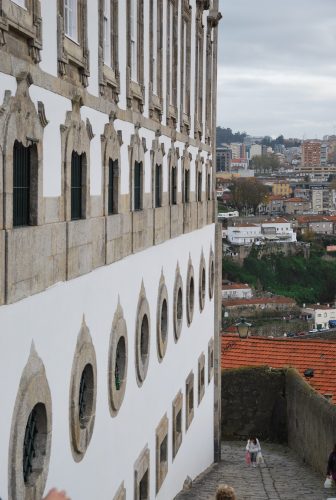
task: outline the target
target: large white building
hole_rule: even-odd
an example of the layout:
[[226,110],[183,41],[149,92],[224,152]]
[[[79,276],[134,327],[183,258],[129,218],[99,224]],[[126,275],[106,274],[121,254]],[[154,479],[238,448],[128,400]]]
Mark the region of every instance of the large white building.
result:
[[216,227],[213,165],[215,150],[218,0],[1,0],[0,7],[0,391],[2,399],[0,425],[0,497],[4,500],[39,500],[52,485],[65,489],[74,500],[172,499],[182,487],[187,476],[194,478],[220,456],[219,352],[220,282],[220,228]]
[[291,243],[296,242],[296,232],[293,230],[292,223],[283,218],[278,218],[272,219],[253,224],[249,223],[238,223],[228,227],[227,232],[227,238],[230,243],[237,245],[244,245],[259,244],[263,242],[286,243]]

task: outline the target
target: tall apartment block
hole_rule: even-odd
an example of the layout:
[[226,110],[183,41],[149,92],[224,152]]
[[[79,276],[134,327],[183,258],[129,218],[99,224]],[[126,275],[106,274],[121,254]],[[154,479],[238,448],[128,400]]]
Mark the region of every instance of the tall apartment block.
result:
[[320,166],[321,164],[321,142],[317,141],[304,141],[302,144],[302,158],[301,163],[305,166]]
[[0,418],[0,497],[4,500],[40,500],[51,486],[64,487],[75,500],[173,499],[189,475],[192,479],[219,457],[219,380],[220,256],[221,232],[216,226],[215,167],[216,91],[218,0],[0,0],[0,391],[2,399]]

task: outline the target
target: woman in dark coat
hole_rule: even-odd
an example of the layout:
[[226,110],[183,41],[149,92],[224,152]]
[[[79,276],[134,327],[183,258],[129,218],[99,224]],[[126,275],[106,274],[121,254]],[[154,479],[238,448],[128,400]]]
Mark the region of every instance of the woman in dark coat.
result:
[[336,481],[336,445],[335,443],[333,451],[330,453],[328,461],[327,472],[327,476],[332,477],[333,480]]

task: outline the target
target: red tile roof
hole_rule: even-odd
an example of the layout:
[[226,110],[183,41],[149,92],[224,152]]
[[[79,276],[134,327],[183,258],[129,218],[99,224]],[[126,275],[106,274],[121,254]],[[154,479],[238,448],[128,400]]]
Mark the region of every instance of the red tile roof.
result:
[[289,366],[297,369],[300,374],[304,377],[304,371],[310,368],[314,370],[314,377],[305,380],[315,389],[323,395],[328,394],[332,395],[332,402],[336,404],[336,340],[302,339],[294,340],[287,338],[275,339],[260,337],[250,337],[246,339],[241,339],[236,335],[224,334],[221,338],[221,365],[222,369],[230,369],[251,366],[268,366],[274,368],[280,368]]
[[303,216],[297,217],[297,221],[302,224],[303,223],[307,223],[312,222],[310,223],[317,222],[335,222],[336,220],[336,216],[315,215],[314,215],[306,215],[308,216]]
[[249,298],[241,299],[226,299],[222,301],[223,305],[227,306],[246,305],[269,304],[290,304],[294,305],[296,304],[295,300],[287,297],[275,296],[277,297],[266,297],[256,298],[256,297],[248,299]]
[[289,198],[283,201],[287,202],[286,203],[302,202],[306,202],[308,201],[304,198],[294,197],[293,198]]

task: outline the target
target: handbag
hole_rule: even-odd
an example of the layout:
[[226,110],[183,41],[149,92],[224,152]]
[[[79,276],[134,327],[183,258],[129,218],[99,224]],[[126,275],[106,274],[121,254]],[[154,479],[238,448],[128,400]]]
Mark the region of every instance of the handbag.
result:
[[251,461],[251,459],[250,452],[248,451],[246,451],[245,456],[245,460],[248,465],[250,465]]
[[324,488],[329,489],[332,487],[332,478],[327,476],[324,483]]
[[264,464],[264,460],[261,452],[260,450],[257,454],[257,460],[256,458],[257,464],[261,465],[259,464]]

